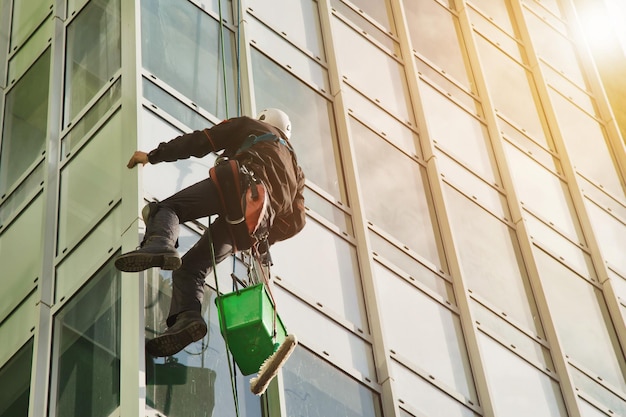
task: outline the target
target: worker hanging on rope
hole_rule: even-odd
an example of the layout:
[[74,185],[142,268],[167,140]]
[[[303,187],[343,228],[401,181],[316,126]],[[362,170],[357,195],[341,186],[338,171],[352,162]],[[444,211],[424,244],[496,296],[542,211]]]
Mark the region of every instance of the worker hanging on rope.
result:
[[[147,228],[140,249],[123,254],[116,259],[115,264],[120,271],[135,272],[155,267],[173,271],[172,295],[166,331],[146,343],[146,349],[149,354],[159,357],[174,355],[192,342],[202,339],[207,332],[207,325],[201,315],[205,278],[214,266],[210,254],[213,243],[216,265],[233,253],[251,248],[259,252],[265,263],[269,263],[269,245],[293,236],[304,227],[305,213],[303,192],[305,179],[289,141],[291,134],[291,122],[283,111],[271,108],[262,111],[257,119],[244,116],[229,119],[211,128],[179,136],[149,152],[135,151],[127,165],[130,169],[139,164],[170,162],[191,157],[202,157],[211,152],[223,151],[209,177],[176,193],[163,201],[150,203],[141,211]],[[197,243],[180,258],[175,247],[180,223],[213,215],[218,215]],[[233,196],[242,211],[242,200],[249,203],[240,217],[232,207]],[[259,194],[264,195],[269,204],[257,203]],[[250,219],[248,213],[254,209],[257,219]],[[222,182],[213,176],[225,178]],[[243,234],[242,227],[248,229]]]

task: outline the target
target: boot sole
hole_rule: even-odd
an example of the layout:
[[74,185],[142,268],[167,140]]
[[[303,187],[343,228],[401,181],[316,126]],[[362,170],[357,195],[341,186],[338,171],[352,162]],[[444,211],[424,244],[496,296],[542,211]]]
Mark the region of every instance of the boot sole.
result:
[[164,270],[175,270],[181,267],[181,259],[177,256],[167,254],[133,253],[129,253],[118,257],[115,261],[115,265],[118,270],[126,272],[138,272],[155,267],[159,267]]
[[181,351],[188,345],[203,338],[207,333],[207,325],[199,321],[180,330],[180,332],[164,334],[146,342],[146,350],[151,356],[160,357],[171,356]]

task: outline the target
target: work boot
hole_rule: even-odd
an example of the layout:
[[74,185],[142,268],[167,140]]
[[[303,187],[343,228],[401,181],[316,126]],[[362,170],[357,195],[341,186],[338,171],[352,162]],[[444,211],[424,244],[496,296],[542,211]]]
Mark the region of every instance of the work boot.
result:
[[166,207],[160,207],[155,203],[151,203],[146,206],[142,212],[143,217],[146,224],[146,233],[139,249],[119,256],[115,261],[115,265],[118,270],[129,272],[136,272],[145,270],[154,267],[159,267],[165,270],[173,270],[178,269],[181,265],[181,260],[175,248],[175,243],[177,239],[179,224],[179,220],[174,211]]
[[188,345],[203,338],[207,332],[207,326],[200,313],[196,311],[186,311],[177,315],[175,323],[159,336],[156,337],[146,343],[146,350],[151,356],[160,357],[171,356],[179,352]]

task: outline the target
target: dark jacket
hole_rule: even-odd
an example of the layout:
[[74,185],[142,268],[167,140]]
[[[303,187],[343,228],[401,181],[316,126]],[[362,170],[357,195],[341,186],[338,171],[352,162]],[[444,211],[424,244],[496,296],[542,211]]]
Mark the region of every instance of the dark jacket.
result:
[[[292,237],[303,228],[305,223],[304,192],[305,178],[290,144],[280,130],[261,121],[244,116],[226,120],[211,128],[182,135],[167,142],[162,143],[147,155],[151,165],[164,161],[168,162],[195,157],[202,157],[211,152],[224,150],[222,155],[237,160],[254,172],[255,176],[263,182],[267,188],[274,215],[274,220],[269,236],[269,244]],[[259,142],[241,152],[238,152],[249,135],[260,136],[267,133],[271,133],[284,141],[265,141]]]

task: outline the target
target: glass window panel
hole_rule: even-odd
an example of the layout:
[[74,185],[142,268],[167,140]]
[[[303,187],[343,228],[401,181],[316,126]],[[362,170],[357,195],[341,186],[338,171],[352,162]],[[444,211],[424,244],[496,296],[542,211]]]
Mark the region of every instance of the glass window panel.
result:
[[10,46],[12,49],[25,40],[41,23],[50,12],[54,3],[50,0],[30,0],[28,1],[13,1],[13,7],[12,30],[10,40]]
[[580,68],[574,47],[570,41],[552,28],[544,21],[524,7],[523,11],[532,41],[534,45],[537,55],[544,59],[559,71],[563,73],[570,79],[579,85],[584,87],[586,83]]
[[207,9],[212,11],[219,15],[221,6],[221,11],[223,18],[226,22],[234,23],[235,21],[233,15],[233,4],[232,0],[194,0],[195,3],[199,4],[202,9],[207,10]]
[[388,113],[348,85],[344,83],[342,90],[349,111],[355,115],[361,120],[367,121],[367,124],[392,143],[410,154],[414,154],[420,157],[422,156],[421,149],[416,149],[416,145],[419,141],[417,134]]
[[[317,0],[275,0],[271,1],[271,7],[268,7],[269,3],[267,0],[250,0],[246,2],[247,9],[252,9],[252,13],[271,26],[273,30],[284,35],[293,42],[309,51],[315,56],[320,58],[325,61],[325,55],[323,50],[318,4]],[[288,15],[290,18],[283,18]],[[280,9],[280,13],[275,12]]]
[[626,305],[626,278],[619,275],[610,269],[608,269],[608,275],[611,281],[611,283],[619,301],[620,301]]
[[420,255],[440,268],[441,262],[439,255],[435,233],[436,227],[429,202],[425,169],[376,135],[363,125],[351,118],[350,123],[356,153],[359,176],[367,216],[370,221],[377,225]]
[[355,6],[350,6],[341,0],[331,0],[332,9],[335,13],[339,12],[340,15],[347,19],[353,24],[357,25],[363,32],[365,34],[372,37],[395,56],[399,53],[399,46],[396,40],[389,36],[390,35],[389,31],[375,23],[365,15],[362,9],[355,10]]
[[153,104],[190,128],[194,130],[201,130],[215,125],[210,121],[161,88],[144,78],[142,79],[143,93],[144,97]]
[[55,300],[58,301],[64,297],[68,297],[78,288],[79,288],[88,277],[88,273],[93,268],[112,251],[123,231],[121,215],[121,211],[119,207],[114,209],[99,225],[94,228],[80,245],[74,249],[70,255],[57,267],[55,281]]
[[0,315],[2,322],[2,326],[0,326],[0,340],[2,340],[2,344],[0,344],[0,363],[5,363],[32,337],[33,333],[30,329],[34,329],[39,318],[39,310],[36,305],[39,301],[41,297],[35,290],[30,295],[20,300],[21,304],[7,317],[4,315]]
[[477,44],[487,85],[497,111],[503,114],[512,121],[534,140],[548,147],[547,141],[539,114],[539,106],[535,98],[535,89],[531,74],[523,67],[507,56],[494,45],[481,36],[476,36]]
[[389,2],[386,0],[374,2],[367,0],[350,0],[359,10],[365,13],[372,18],[378,23],[384,26],[389,33],[394,31],[392,18],[391,18]]
[[337,152],[336,135],[332,104],[289,73],[278,66],[255,49],[251,49],[256,105],[257,110],[270,107],[283,108],[288,112],[292,125],[293,138],[292,143],[298,157],[299,163],[308,179],[329,193],[337,200],[345,203],[343,196],[343,182],[335,156]]
[[617,217],[622,219],[626,219],[626,203],[621,202],[606,193],[602,188],[591,182],[586,178],[582,176],[578,176],[577,178],[584,196],[598,205],[604,208],[605,210],[610,212]]
[[50,39],[52,38],[54,17],[50,16],[45,21],[29,39],[26,43],[10,60],[8,64],[8,80],[12,82],[22,75],[25,70],[35,61],[45,47],[50,43]]
[[276,302],[277,310],[289,333],[295,334],[302,344],[318,352],[323,352],[336,363],[347,369],[354,370],[373,381],[376,381],[376,369],[374,365],[372,345],[343,327],[279,286],[275,285],[272,288]]
[[356,381],[302,347],[297,347],[281,370],[284,380],[284,393],[287,416],[331,416],[354,417],[382,417],[382,412],[379,395]]
[[503,30],[512,36],[516,35],[515,33],[511,17],[510,5],[506,2],[499,0],[472,0],[471,3],[472,8],[479,10],[486,16]]
[[468,195],[472,196],[477,202],[497,216],[503,219],[507,220],[511,219],[505,196],[496,189],[474,173],[463,166],[440,150],[435,147],[435,153],[441,174],[445,180]]
[[50,62],[50,50],[48,49],[13,87],[6,95],[5,101],[4,120],[0,153],[0,194],[3,194],[12,187],[15,183],[42,154],[46,148],[49,82]]
[[[187,187],[207,178],[209,170],[213,165],[215,154],[210,154],[203,158],[191,158],[173,163],[164,163],[153,165],[147,164],[144,168],[143,182],[144,186],[144,191],[152,197],[162,200]],[[139,147],[147,152],[157,147],[160,142],[166,142],[181,135],[180,131],[150,111],[144,109],[142,113],[142,134]]]
[[[572,366],[570,368],[576,389],[581,391],[586,395],[604,406],[611,411],[609,415],[617,415],[619,416],[626,415],[626,401],[624,400],[623,391],[621,396],[617,395],[584,373]],[[600,415],[605,416],[605,414]]]
[[224,44],[222,48],[219,22],[189,1],[175,2],[168,0],[141,0],[142,35],[142,59],[144,68],[177,90],[204,109],[221,119],[234,116],[238,113],[236,93],[237,79],[236,74],[235,35],[228,29],[223,29]]
[[514,324],[511,324],[489,309],[473,299],[470,305],[475,319],[485,331],[495,337],[505,345],[512,346],[518,354],[528,359],[536,365],[555,373],[555,368],[548,349],[539,343],[535,339],[519,330]]
[[551,66],[540,60],[540,66],[548,84],[575,103],[588,113],[594,115],[598,116],[595,101],[588,92],[583,89],[584,86],[579,86],[575,84]]
[[623,219],[621,220],[608,213],[601,208],[585,199],[588,214],[597,237],[597,242],[602,252],[603,258],[607,261],[619,271],[626,274],[626,258],[624,255],[624,248],[626,248],[626,226]]
[[600,123],[592,118],[562,96],[549,89],[557,120],[569,155],[575,169],[623,201],[626,200],[626,196],[617,170],[607,143],[605,132]]
[[463,337],[459,316],[380,265],[375,263],[376,287],[381,300],[383,327],[388,339],[390,348],[421,368],[426,372],[472,401],[478,402]]
[[392,361],[391,366],[394,378],[398,398],[423,414],[417,415],[432,416],[461,417],[479,417],[479,414],[475,413],[461,403],[455,398],[447,394],[421,377],[397,362]]
[[555,325],[565,353],[571,358],[581,364],[596,375],[624,392],[626,388],[625,374],[626,370],[626,362],[618,342],[602,293],[592,285],[579,277],[546,253],[533,247],[540,276]]
[[479,117],[484,117],[484,113],[481,103],[475,99],[475,95],[470,94],[470,92],[475,94],[475,89],[473,83],[470,91],[467,87],[461,86],[458,82],[447,77],[445,71],[436,69],[429,63],[417,57],[414,60],[418,70],[419,77],[430,84],[437,86],[440,91],[445,91],[448,96],[451,97],[463,107],[470,112]]
[[523,265],[520,252],[514,231],[506,225],[450,187],[445,185],[444,189],[452,225],[452,230],[457,241],[462,270],[469,289],[483,298],[496,308],[510,316],[525,328],[537,334],[543,334],[531,291]]
[[[204,319],[208,325],[208,334],[202,339],[189,345],[173,357],[157,358],[146,355],[146,402],[149,407],[157,410],[167,416],[208,416],[235,417],[235,413],[230,375],[225,343],[220,332],[218,315],[215,305],[215,292],[209,289],[205,294],[201,311]],[[164,328],[171,296],[171,272],[153,269],[149,271],[145,289],[146,338],[151,339]],[[252,394],[249,389],[249,380],[256,375],[244,377],[237,371],[235,377],[239,402],[239,417],[262,417],[260,397]],[[188,250],[198,237],[192,238],[188,230],[181,244],[182,253]]]
[[531,238],[541,246],[556,254],[564,262],[571,268],[581,275],[591,280],[597,280],[590,255],[575,243],[569,240],[557,231],[528,212],[524,211],[523,215],[526,226]]
[[[369,328],[367,321],[363,298],[357,257],[355,247],[316,222],[309,218],[303,230],[296,236],[290,239],[288,244],[278,244],[272,247],[272,256],[274,263],[272,272],[291,285],[304,295],[341,316],[367,332]],[[312,253],[311,242],[315,242],[315,248],[313,252],[316,259],[314,268],[301,268],[309,262]]]
[[53,328],[56,339],[53,348],[53,375],[55,375],[51,390],[52,407],[56,412],[55,416],[86,415],[97,417],[108,417],[120,404],[120,313],[121,307],[120,274],[110,262],[92,278],[91,282],[63,307],[54,320]]
[[449,154],[465,164],[490,183],[495,184],[500,182],[494,168],[492,153],[489,143],[489,138],[486,126],[477,119],[440,93],[426,82],[419,82],[422,101],[427,104],[423,106],[430,135],[433,141],[441,147]]
[[581,412],[581,417],[606,417],[606,414],[587,402],[579,397],[578,398],[578,405]]
[[[371,99],[380,104],[402,120],[411,123],[413,118],[410,102],[407,95],[407,85],[403,67],[398,62],[378,48],[359,33],[336,18],[331,21],[334,32],[334,38],[337,42],[337,56],[340,68],[340,73],[347,78],[348,82]],[[378,82],[371,82],[374,78]]]
[[111,86],[103,96],[99,98],[95,105],[88,110],[78,123],[73,126],[68,134],[62,139],[61,148],[61,158],[62,160],[68,157],[76,147],[109,111],[118,103],[121,98],[121,80],[119,77]]
[[65,83],[64,126],[68,125],[96,94],[99,90],[105,86],[121,66],[121,41],[120,0],[101,0],[90,2],[70,24],[67,29],[67,53]]
[[504,148],[511,172],[524,175],[511,175],[519,199],[526,209],[533,211],[552,225],[575,241],[582,241],[583,239],[578,223],[567,185],[558,177],[513,146],[504,141]]
[[43,236],[43,216],[44,198],[40,194],[0,236],[0,265],[2,265],[2,280],[0,295],[0,321],[6,317],[36,285],[35,284],[41,273],[43,252],[42,240]]
[[121,122],[121,114],[117,112],[98,132],[61,170],[58,236],[58,250],[62,251],[75,243],[97,220],[97,215],[104,215],[106,208],[121,195],[121,177],[127,160],[121,156],[122,141],[125,137],[122,131]]
[[530,365],[525,361],[486,335],[479,333],[478,339],[480,347],[483,352],[482,356],[488,381],[492,394],[492,400],[495,414],[513,417],[542,416],[563,417],[568,416],[563,400],[559,384],[545,374]]
[[314,191],[306,187],[304,190],[305,203],[305,207],[310,209],[319,214],[339,228],[343,232],[351,236],[354,236],[354,232],[351,215],[330,202]]
[[[284,41],[280,35],[273,31],[252,16],[246,23],[247,34],[256,47],[262,50],[278,62],[287,67],[306,81],[313,84],[319,89],[326,91],[330,90],[327,70],[318,62],[312,59],[290,44]],[[291,20],[289,19],[284,19],[284,15],[273,13],[282,20]],[[275,11],[274,6],[268,9]]]
[[[471,8],[467,8],[470,19],[473,28],[483,36],[495,43],[503,50],[517,60],[522,62],[522,58],[524,49],[518,40],[513,37],[512,31],[507,32],[502,29],[502,27],[496,25],[494,21],[489,19],[482,14]],[[483,1],[478,2],[482,6]]]
[[5,364],[0,369],[0,417],[28,417],[31,376],[31,371],[33,348],[33,344],[32,339],[23,347]]
[[465,49],[457,18],[449,10],[442,6],[435,0],[404,1],[409,31],[414,49],[462,84],[470,91],[473,83],[466,67],[466,59],[462,51]]
[[454,305],[456,304],[454,293],[450,282],[436,274],[407,253],[407,249],[402,250],[375,232],[371,231],[369,234],[373,252],[400,268],[412,278],[417,280],[439,295],[445,300]]
[[498,125],[500,129],[500,132],[506,140],[517,145],[517,147],[521,149],[530,155],[545,167],[558,174],[562,174],[562,167],[559,159],[553,154],[548,151],[554,151],[552,145],[549,150],[538,144],[525,134],[509,124],[506,120],[498,117]]
[[28,177],[21,182],[20,186],[13,191],[3,202],[0,198],[2,202],[0,206],[0,232],[10,224],[8,223],[19,210],[22,210],[27,202],[32,199],[34,195],[42,189],[44,184],[44,177],[46,164],[42,161]]

